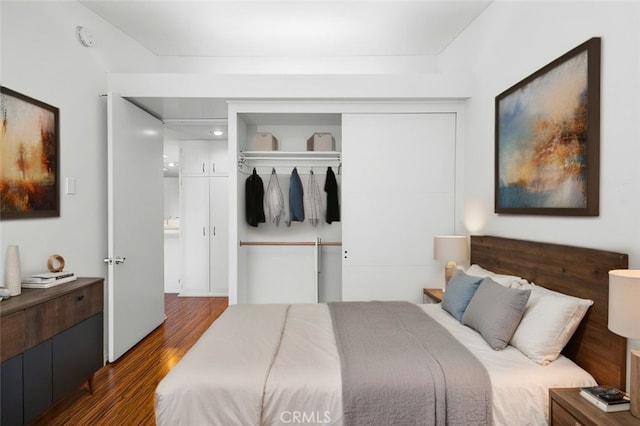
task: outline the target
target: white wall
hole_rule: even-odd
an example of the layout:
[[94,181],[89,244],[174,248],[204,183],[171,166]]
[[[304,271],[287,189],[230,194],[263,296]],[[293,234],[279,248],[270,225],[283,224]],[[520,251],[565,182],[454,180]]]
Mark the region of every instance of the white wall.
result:
[[[4,282],[4,260],[7,244],[19,245],[23,276],[44,271],[48,257],[55,253],[62,255],[67,263],[65,268],[83,276],[106,276],[106,268],[102,261],[107,252],[106,217],[106,100],[99,95],[106,93],[106,72],[112,70],[128,71],[143,65],[153,67],[154,57],[76,2],[0,2],[1,13],[1,53],[0,75],[1,85],[60,108],[60,178],[72,177],[77,180],[77,195],[61,195],[61,213],[59,218],[0,221],[0,276]],[[75,31],[76,25],[82,25],[94,32],[95,48],[85,48],[77,41]]]
[[[640,267],[640,197],[640,169],[636,166],[640,152],[638,119],[640,107],[635,95],[640,92],[640,32],[632,30],[640,25],[640,4],[632,2],[514,2],[497,0],[441,55],[439,66],[443,72],[464,69],[473,73],[473,95],[466,105],[466,136],[464,193],[465,209],[461,221],[468,231],[475,234],[488,234],[592,247],[629,253],[631,267]],[[499,215],[493,214],[494,192],[494,104],[495,96],[574,47],[594,36],[602,37],[600,207],[600,216],[592,218]]]
[[[637,163],[640,156],[640,128],[638,124],[640,105],[637,101],[640,85],[640,2],[516,2],[496,0],[440,57],[440,69],[444,72],[463,70],[473,72],[473,96],[466,104],[466,145],[464,173],[464,212],[458,220],[473,234],[486,234],[598,248],[629,253],[629,268],[640,268],[640,168]],[[601,109],[600,216],[591,218],[497,215],[493,213],[494,193],[494,97],[558,57],[592,37],[602,37],[601,86]],[[640,347],[640,341],[631,341],[629,347]]]

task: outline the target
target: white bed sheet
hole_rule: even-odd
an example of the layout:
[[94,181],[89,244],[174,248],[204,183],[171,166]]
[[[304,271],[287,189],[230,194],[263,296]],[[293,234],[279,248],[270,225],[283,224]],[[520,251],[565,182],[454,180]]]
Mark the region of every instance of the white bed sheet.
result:
[[592,386],[597,384],[591,375],[564,356],[560,356],[557,360],[545,366],[535,363],[514,347],[508,346],[500,351],[493,350],[476,331],[461,324],[445,311],[441,309],[440,304],[428,304],[419,306],[450,331],[452,335],[473,353],[477,357],[487,370],[491,379],[493,404],[493,419],[495,425],[512,425],[516,426],[543,425],[548,424],[548,389],[554,387],[573,387]]
[[[241,425],[324,424],[342,425],[342,404],[340,364],[328,307],[324,304],[300,304],[296,305],[233,305],[219,318],[185,357],[162,381],[156,391],[156,419],[158,425]],[[511,346],[499,352],[491,349],[477,332],[461,324],[435,304],[419,306],[445,327],[481,361],[491,376],[493,399],[493,417],[495,425],[547,425],[549,387],[589,386],[596,384],[592,377],[563,356],[547,366],[538,365]],[[266,327],[257,328],[251,325],[255,318]],[[281,332],[283,338],[278,342],[272,342]]]

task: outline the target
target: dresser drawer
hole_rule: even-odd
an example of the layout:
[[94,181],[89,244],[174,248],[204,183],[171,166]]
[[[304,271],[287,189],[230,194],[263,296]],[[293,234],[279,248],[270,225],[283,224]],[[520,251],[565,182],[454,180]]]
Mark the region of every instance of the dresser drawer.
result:
[[32,347],[49,338],[103,310],[103,284],[99,282],[64,295],[33,307],[26,310],[27,334],[26,340],[27,348]]
[[9,315],[3,316],[0,322],[0,363],[24,351],[26,342],[26,330],[25,311],[19,311]]

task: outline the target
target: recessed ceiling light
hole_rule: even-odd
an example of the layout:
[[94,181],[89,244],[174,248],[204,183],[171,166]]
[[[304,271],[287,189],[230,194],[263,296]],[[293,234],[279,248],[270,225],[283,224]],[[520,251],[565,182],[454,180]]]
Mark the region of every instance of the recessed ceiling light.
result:
[[214,136],[221,136],[225,133],[221,130],[217,129],[216,130],[212,130],[214,131],[212,132]]

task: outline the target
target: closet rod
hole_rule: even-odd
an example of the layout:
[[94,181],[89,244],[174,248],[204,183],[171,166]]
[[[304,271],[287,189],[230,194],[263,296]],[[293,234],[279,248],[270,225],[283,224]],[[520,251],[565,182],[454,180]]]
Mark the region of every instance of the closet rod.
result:
[[324,161],[340,161],[340,158],[335,158],[303,157],[264,157],[252,156],[250,157],[241,157],[239,161],[243,163],[249,161],[257,160],[280,161],[319,161],[317,162]]
[[285,241],[276,241],[272,242],[260,241],[240,241],[240,246],[314,246],[318,245],[323,246],[340,246],[343,244],[340,242],[321,241],[319,242],[307,242]]

